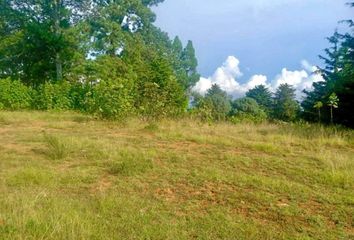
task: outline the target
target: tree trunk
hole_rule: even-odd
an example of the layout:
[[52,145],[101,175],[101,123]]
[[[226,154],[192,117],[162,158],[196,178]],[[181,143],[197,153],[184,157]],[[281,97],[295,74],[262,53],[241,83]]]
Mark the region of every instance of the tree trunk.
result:
[[331,117],[331,124],[333,124],[333,109],[332,105],[330,109]]
[[322,110],[318,109],[318,114],[319,118],[318,119],[319,123],[321,123],[321,111]]
[[56,60],[55,58],[56,66],[56,79],[57,81],[61,81],[63,76],[62,75],[62,62],[60,58],[60,54],[58,53],[56,53]]
[[[55,36],[59,39],[61,33],[60,28],[60,16],[61,0],[55,0],[55,4],[54,17],[54,26]],[[62,63],[59,51],[60,50],[56,49],[55,57],[56,71],[56,79],[57,81],[61,81],[63,76],[62,69]]]

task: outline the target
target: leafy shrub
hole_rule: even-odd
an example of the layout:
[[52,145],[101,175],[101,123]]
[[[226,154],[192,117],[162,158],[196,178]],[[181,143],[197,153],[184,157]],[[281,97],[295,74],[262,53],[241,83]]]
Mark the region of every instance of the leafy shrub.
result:
[[96,115],[102,118],[111,119],[116,119],[120,120],[123,119],[133,112],[134,99],[132,96],[131,90],[127,86],[129,81],[125,79],[113,80],[102,81],[92,88],[92,91],[88,92],[86,101],[86,108],[88,112]]
[[70,84],[66,82],[61,82],[59,83],[46,83],[40,86],[36,92],[34,99],[34,106],[32,106],[36,109],[43,110],[67,110],[71,108],[70,90],[71,88]]
[[210,101],[205,100],[207,99],[201,98],[195,101],[197,101],[197,107],[192,109],[191,113],[193,117],[195,117],[203,122],[211,122],[214,120],[213,113],[213,107]]
[[175,117],[180,115],[186,108],[188,102],[183,90],[178,84],[174,78],[171,78],[169,82],[162,86],[154,82],[149,82],[145,83],[141,92],[142,93],[139,99],[139,111],[142,116],[150,120],[155,120],[160,119],[164,117]]
[[266,117],[264,116],[258,116],[247,113],[241,112],[239,112],[235,115],[230,117],[230,121],[233,123],[237,124],[238,123],[260,123],[265,121],[266,119]]
[[196,110],[194,110],[194,114],[204,121],[215,121],[226,120],[227,117],[231,110],[230,98],[225,91],[222,90],[218,85],[214,84],[208,91],[204,97],[200,96],[194,96],[195,100]]
[[233,107],[231,120],[233,123],[242,122],[261,122],[267,119],[267,115],[254,99],[246,97],[235,100],[232,104]]
[[0,109],[15,110],[25,109],[30,107],[31,103],[31,90],[19,81],[13,81],[9,79],[2,79],[4,80],[0,80]]
[[89,84],[75,83],[71,85],[71,86],[69,94],[71,103],[71,108],[74,110],[78,110],[83,112],[87,112],[87,97],[89,97],[91,93],[92,88]]

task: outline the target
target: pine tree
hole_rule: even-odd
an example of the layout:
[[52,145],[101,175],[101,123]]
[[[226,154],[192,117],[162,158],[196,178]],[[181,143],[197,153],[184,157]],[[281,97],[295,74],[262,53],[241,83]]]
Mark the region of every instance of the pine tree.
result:
[[269,90],[268,88],[263,85],[259,85],[249,90],[246,94],[247,97],[255,99],[258,104],[266,113],[270,113],[272,108],[272,94]]
[[[331,37],[327,38],[331,46],[325,50],[326,56],[318,56],[323,60],[325,64],[325,68],[321,68],[316,72],[321,74],[325,81],[326,82],[318,82],[313,84],[313,91],[304,91],[306,96],[302,104],[304,110],[303,114],[306,119],[311,120],[315,120],[317,115],[316,111],[313,107],[317,101],[325,102],[329,95],[334,91],[336,83],[339,78],[339,73],[342,66],[341,52],[340,50],[342,35],[336,31]],[[322,116],[323,121],[328,122],[330,121],[330,113],[328,110],[324,109]]]
[[192,41],[188,41],[188,42],[182,53],[181,59],[183,68],[184,72],[185,71],[187,78],[185,83],[184,84],[185,88],[188,89],[193,86],[199,81],[200,77],[200,76],[197,71],[198,62],[195,54],[195,50]]
[[297,117],[299,113],[300,108],[298,103],[295,99],[295,90],[291,85],[287,84],[281,84],[277,89],[274,99],[274,108],[273,113],[275,118],[280,120],[287,121],[294,121]]
[[[325,80],[324,82],[313,83],[313,91],[309,91],[305,92],[307,96],[302,103],[305,118],[313,121],[316,114],[312,106],[318,101],[327,102],[332,93],[336,93],[341,102],[341,107],[336,112],[336,123],[343,124],[354,128],[354,115],[352,114],[352,110],[354,103],[354,42],[354,25],[352,20],[346,20],[352,32],[341,34],[336,31],[332,37],[328,38],[331,45],[332,46],[325,50],[326,56],[319,56],[325,62],[325,67],[319,70]],[[332,112],[333,108],[324,108],[322,112],[322,120],[328,123],[333,121]],[[352,7],[354,6],[353,2],[347,4]]]
[[201,116],[204,120],[212,120],[216,121],[225,120],[232,109],[231,102],[230,98],[229,97],[226,92],[221,89],[217,84],[213,84],[206,94],[205,97],[198,96],[196,106],[197,110]]

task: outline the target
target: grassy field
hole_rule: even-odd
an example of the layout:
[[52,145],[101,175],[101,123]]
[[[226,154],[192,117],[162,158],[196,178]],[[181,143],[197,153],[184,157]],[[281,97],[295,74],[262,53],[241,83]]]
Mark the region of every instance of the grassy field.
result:
[[0,239],[194,239],[354,239],[354,131],[310,125],[277,125],[227,124],[205,125],[188,120],[162,122],[155,125],[133,120],[125,124],[93,120],[86,116],[72,113],[0,112]]

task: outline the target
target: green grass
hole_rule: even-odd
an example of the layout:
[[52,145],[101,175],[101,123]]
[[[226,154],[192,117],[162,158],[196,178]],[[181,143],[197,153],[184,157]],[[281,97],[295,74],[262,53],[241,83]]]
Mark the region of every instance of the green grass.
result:
[[189,120],[167,121],[151,124],[132,119],[124,124],[94,120],[89,117],[74,113],[0,112],[0,239],[188,239],[354,239],[354,132],[346,129],[302,124],[263,124],[259,125],[245,124],[234,125],[225,123],[206,125]]

